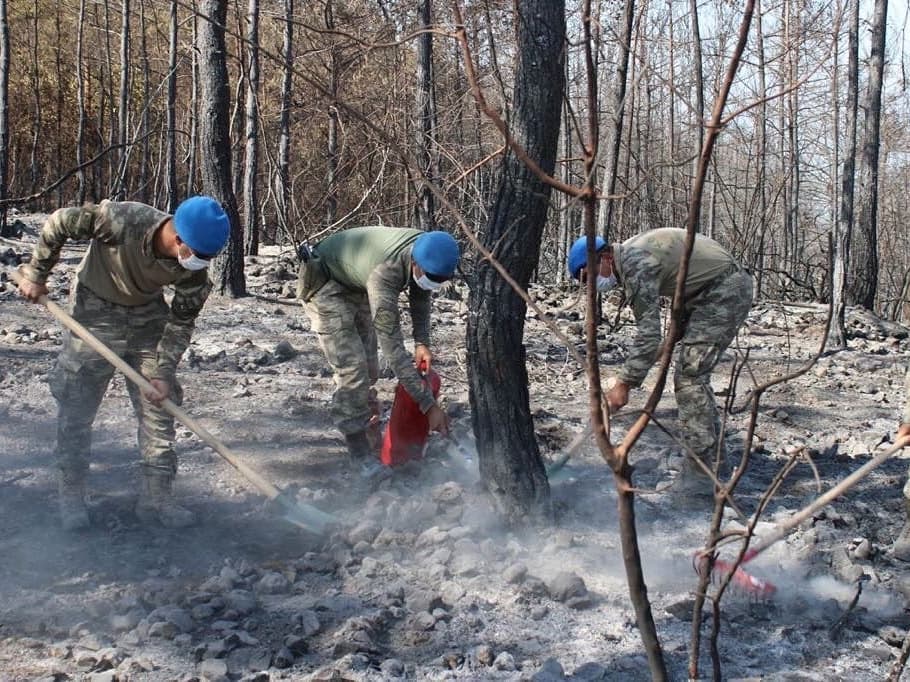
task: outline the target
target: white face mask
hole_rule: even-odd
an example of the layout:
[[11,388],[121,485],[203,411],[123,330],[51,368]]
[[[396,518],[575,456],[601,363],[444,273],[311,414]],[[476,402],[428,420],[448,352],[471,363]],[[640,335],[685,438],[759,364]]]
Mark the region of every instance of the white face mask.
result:
[[426,274],[423,275],[418,278],[413,272],[412,276],[417,286],[424,290],[431,291],[435,291],[439,289],[444,285],[440,282],[435,282],[429,279]]
[[598,274],[596,281],[596,290],[600,293],[606,293],[617,285],[617,280],[615,274],[612,274],[608,277],[604,277]]
[[200,258],[193,253],[187,258],[181,257],[178,253],[178,263],[185,269],[191,271],[196,271],[204,269],[208,267],[210,262]]

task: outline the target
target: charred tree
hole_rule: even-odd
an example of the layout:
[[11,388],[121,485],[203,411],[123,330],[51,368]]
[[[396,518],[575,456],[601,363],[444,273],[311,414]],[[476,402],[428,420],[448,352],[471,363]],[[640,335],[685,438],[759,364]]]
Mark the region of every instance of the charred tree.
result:
[[167,210],[173,213],[179,201],[177,185],[176,132],[177,64],[178,15],[177,10],[177,0],[171,0],[169,7],[169,26],[168,61],[169,69],[167,79],[166,112],[166,148],[165,155]]
[[[10,137],[9,126],[9,99],[10,39],[6,0],[0,0],[0,199],[6,200],[9,182],[8,175],[8,168],[9,160],[8,155]],[[7,209],[5,201],[0,204],[0,228],[6,228]]]
[[231,222],[231,233],[228,245],[212,264],[211,277],[217,292],[233,297],[246,296],[243,255],[243,235],[232,181],[231,148],[229,129],[230,102],[225,38],[226,4],[218,0],[204,0],[198,4],[200,15],[197,31],[197,52],[199,56],[200,113],[199,120],[200,164],[203,191],[220,202]]
[[249,47],[248,60],[245,117],[246,149],[243,178],[244,226],[246,240],[245,251],[246,255],[257,255],[259,246],[259,214],[257,177],[258,173],[259,138],[259,120],[258,97],[260,75],[259,64],[259,0],[249,0],[247,20],[248,24],[247,42]]
[[416,128],[416,152],[419,165],[424,177],[418,178],[416,192],[416,228],[424,230],[435,230],[435,211],[434,198],[428,184],[436,181],[438,175],[436,156],[436,102],[433,63],[432,0],[419,0],[417,9],[419,29],[421,33],[417,41],[417,68],[416,113],[418,121]]
[[[526,303],[486,260],[477,264],[470,296],[467,335],[469,390],[473,427],[479,451],[481,477],[502,511],[513,520],[531,517],[548,517],[551,513],[549,485],[537,444],[530,410],[525,348],[523,343]],[[520,0],[517,4],[517,58],[510,132],[514,140],[550,176],[555,168],[564,78],[565,5],[561,0]],[[484,235],[484,244],[520,286],[526,288],[538,263],[541,239],[546,220],[551,188],[510,150],[502,160],[499,184]]]
[[854,214],[854,192],[857,131],[858,95],[858,54],[859,0],[850,0],[850,22],[848,32],[848,46],[847,91],[845,119],[846,148],[844,154],[840,208],[833,241],[832,294],[832,323],[830,333],[830,344],[832,348],[843,349],[847,346],[845,318],[847,270],[850,262],[850,245],[852,237]]
[[861,156],[859,204],[851,249],[850,271],[854,276],[852,282],[847,281],[851,301],[870,310],[874,309],[878,281],[878,228],[877,224],[879,177],[879,158],[885,39],[888,0],[875,0],[870,42],[869,74],[864,109],[866,115]]
[[278,168],[276,181],[278,186],[276,190],[278,205],[278,225],[285,238],[290,235],[290,179],[289,175],[290,159],[290,109],[292,105],[293,73],[293,39],[294,17],[294,0],[285,0],[285,17],[283,47],[283,62],[281,108],[279,118]]

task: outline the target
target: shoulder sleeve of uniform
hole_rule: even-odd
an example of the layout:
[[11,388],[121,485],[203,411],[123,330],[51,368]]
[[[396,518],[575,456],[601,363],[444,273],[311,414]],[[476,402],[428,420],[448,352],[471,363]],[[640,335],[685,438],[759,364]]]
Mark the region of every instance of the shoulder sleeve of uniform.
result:
[[[399,303],[400,294],[407,285],[409,268],[405,264],[392,260],[377,266],[370,275],[367,282],[367,289],[373,322],[379,344],[385,357],[390,363],[398,379],[424,412],[436,403],[431,392],[421,379],[413,364],[413,356],[405,349],[401,325]],[[412,319],[415,312],[412,307]]]
[[35,282],[45,282],[51,270],[58,261],[61,249],[67,240],[80,240],[96,238],[106,242],[114,242],[115,236],[103,202],[101,205],[90,204],[80,207],[58,209],[47,218],[39,233],[37,242],[28,265],[23,268],[23,273],[26,278]]
[[196,320],[213,287],[205,270],[200,270],[175,283],[169,318],[158,344],[157,357],[159,376],[168,379],[173,377],[180,360],[190,343]]

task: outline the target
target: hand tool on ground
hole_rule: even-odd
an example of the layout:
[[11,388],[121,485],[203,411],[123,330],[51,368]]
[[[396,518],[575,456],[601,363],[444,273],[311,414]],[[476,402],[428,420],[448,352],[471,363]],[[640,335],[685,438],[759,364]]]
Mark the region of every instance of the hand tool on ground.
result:
[[[889,448],[877,454],[871,459],[811,503],[774,528],[770,534],[760,539],[745,552],[739,566],[735,566],[735,562],[715,557],[711,578],[715,582],[732,573],[732,582],[736,588],[753,598],[766,599],[774,595],[777,588],[769,581],[750,575],[742,566],[782,539],[801,523],[845,493],[874,470],[904,447],[910,443],[910,436],[905,436],[900,438]],[[709,566],[708,558],[705,552],[701,551],[695,553],[693,563],[698,574],[703,573]]]
[[[168,398],[161,402],[161,407],[205,442],[230,464],[256,488],[267,497],[283,518],[293,524],[317,534],[323,534],[337,520],[333,515],[326,513],[311,505],[298,501],[290,490],[282,491],[245,463],[225,445]],[[43,295],[39,300],[57,320],[88,344],[126,377],[144,391],[154,393],[155,389],[150,382],[60,307]],[[10,278],[18,285],[21,279],[20,273],[13,271]]]
[[546,473],[548,477],[552,476],[562,469],[569,460],[581,447],[586,442],[593,432],[592,422],[588,421],[584,429],[574,437],[562,454],[546,466]]

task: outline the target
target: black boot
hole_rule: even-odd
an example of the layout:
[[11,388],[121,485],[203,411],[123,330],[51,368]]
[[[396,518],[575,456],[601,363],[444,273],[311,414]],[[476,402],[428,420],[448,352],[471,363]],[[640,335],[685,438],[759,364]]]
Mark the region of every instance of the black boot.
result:
[[345,434],[345,439],[349,454],[352,460],[359,462],[371,458],[373,453],[367,435],[365,431],[361,431],[349,434]]
[[390,474],[389,470],[378,460],[365,430],[351,434],[344,434],[349,454],[353,464],[359,469],[360,476],[366,479],[380,480]]

